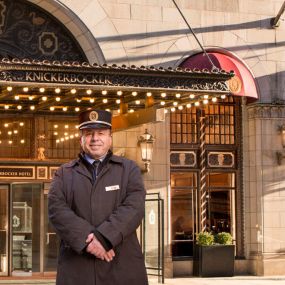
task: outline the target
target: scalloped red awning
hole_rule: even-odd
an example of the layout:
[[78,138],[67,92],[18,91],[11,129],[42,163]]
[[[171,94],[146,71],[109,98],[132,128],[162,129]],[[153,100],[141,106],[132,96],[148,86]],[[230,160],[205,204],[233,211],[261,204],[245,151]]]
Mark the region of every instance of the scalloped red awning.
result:
[[[238,96],[245,96],[255,100],[258,99],[258,94],[254,78],[250,72],[245,66],[245,65],[236,59],[225,54],[220,53],[216,52],[208,52],[209,56],[217,68],[222,69],[228,72],[233,71],[235,72],[235,76],[229,81],[229,86],[232,94]],[[208,59],[203,53],[199,53],[185,60],[180,66],[180,67],[193,69],[196,68],[201,70],[205,69],[212,70],[212,66]]]

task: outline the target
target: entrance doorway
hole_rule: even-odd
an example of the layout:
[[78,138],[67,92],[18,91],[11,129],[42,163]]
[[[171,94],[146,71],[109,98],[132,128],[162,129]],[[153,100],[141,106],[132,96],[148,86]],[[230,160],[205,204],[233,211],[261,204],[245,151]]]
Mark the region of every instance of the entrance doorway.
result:
[[49,183],[39,183],[22,183],[0,184],[0,276],[25,276],[34,274],[49,275],[56,272],[56,268],[58,247],[58,243],[56,235],[49,223],[47,212],[47,198]]

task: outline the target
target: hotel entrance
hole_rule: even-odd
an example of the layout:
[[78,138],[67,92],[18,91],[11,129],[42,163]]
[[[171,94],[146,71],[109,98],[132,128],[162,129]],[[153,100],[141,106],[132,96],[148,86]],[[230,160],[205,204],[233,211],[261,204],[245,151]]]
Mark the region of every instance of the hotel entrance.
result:
[[56,236],[49,224],[47,214],[47,196],[49,183],[13,183],[9,184],[0,184],[0,254],[1,258],[0,263],[1,267],[0,276],[27,276],[37,274],[44,275],[56,271],[56,263],[58,244]]

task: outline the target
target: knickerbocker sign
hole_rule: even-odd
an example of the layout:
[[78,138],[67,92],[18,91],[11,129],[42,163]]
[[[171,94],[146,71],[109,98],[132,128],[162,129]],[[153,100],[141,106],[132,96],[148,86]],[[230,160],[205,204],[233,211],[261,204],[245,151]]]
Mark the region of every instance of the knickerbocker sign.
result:
[[35,168],[33,167],[23,166],[19,167],[15,166],[0,166],[0,178],[26,179],[34,179],[35,177]]

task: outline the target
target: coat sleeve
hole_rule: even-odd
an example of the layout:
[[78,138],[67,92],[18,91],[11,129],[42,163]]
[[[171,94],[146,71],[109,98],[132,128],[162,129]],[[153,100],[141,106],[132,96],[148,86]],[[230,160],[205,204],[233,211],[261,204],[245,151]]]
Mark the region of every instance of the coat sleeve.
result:
[[48,213],[50,221],[55,229],[57,233],[63,241],[75,251],[78,253],[82,253],[83,250],[86,246],[85,240],[90,233],[94,231],[94,227],[88,222],[82,218],[76,215],[70,207],[68,199],[68,191],[72,192],[71,189],[65,189],[72,186],[70,185],[65,185],[64,181],[68,181],[69,177],[65,177],[64,172],[62,166],[56,173],[51,184],[51,187],[48,196]]
[[117,208],[109,217],[109,218],[99,225],[96,229],[101,234],[115,247],[122,242],[124,238],[135,231],[140,224],[144,216],[145,206],[145,190],[144,185],[142,179],[141,172],[138,166],[134,162],[130,161],[130,170],[124,175],[124,179],[127,179],[126,194],[122,201]]

